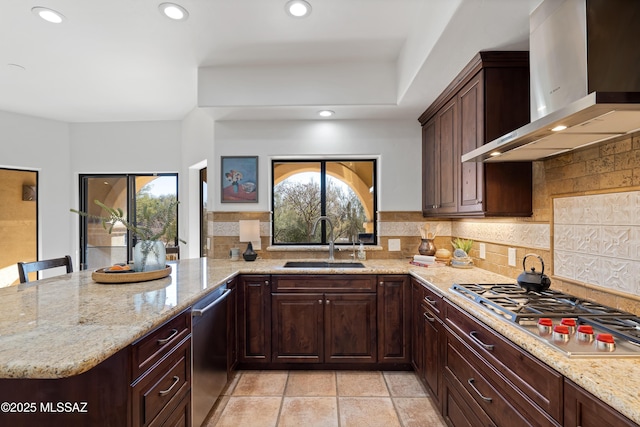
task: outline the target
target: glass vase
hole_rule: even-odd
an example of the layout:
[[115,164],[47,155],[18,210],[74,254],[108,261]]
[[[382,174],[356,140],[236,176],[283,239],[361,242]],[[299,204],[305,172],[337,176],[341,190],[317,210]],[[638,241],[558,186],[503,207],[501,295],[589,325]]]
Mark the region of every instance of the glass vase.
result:
[[133,257],[134,261],[134,270],[137,272],[143,272],[164,269],[166,266],[166,250],[163,242],[159,241],[141,240],[143,241],[138,241],[134,249]]

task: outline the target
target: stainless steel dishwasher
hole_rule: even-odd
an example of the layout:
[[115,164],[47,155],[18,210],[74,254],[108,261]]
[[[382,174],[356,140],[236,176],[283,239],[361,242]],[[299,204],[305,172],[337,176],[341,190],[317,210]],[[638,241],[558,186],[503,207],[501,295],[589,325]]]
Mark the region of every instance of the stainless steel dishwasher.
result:
[[201,426],[219,396],[227,381],[227,298],[231,291],[224,285],[195,303],[192,310],[192,426]]

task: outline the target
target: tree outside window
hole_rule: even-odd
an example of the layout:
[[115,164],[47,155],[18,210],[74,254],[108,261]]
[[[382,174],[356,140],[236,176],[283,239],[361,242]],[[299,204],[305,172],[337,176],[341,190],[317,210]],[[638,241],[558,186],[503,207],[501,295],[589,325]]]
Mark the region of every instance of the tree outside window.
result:
[[335,244],[375,243],[375,160],[316,160],[312,161],[273,161],[273,244],[326,244],[329,238],[330,230],[323,221],[317,228],[316,233],[312,234],[313,225],[320,216],[324,215],[329,217],[333,226]]

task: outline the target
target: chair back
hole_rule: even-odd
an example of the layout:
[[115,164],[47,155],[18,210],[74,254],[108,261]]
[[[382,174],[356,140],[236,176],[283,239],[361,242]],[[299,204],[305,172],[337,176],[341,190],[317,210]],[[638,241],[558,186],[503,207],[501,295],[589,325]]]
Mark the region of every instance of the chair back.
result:
[[18,262],[17,264],[19,272],[19,277],[20,283],[25,283],[29,282],[28,273],[54,268],[61,267],[66,267],[66,273],[70,273],[73,272],[72,261],[70,256],[66,255],[65,257],[31,262]]

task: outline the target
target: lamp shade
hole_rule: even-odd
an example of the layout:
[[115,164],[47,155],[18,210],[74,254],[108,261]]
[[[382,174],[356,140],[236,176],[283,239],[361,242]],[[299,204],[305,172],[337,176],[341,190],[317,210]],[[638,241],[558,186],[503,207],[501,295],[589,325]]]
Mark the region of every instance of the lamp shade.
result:
[[260,224],[259,220],[239,220],[239,238],[240,242],[252,242],[255,249],[260,249]]

